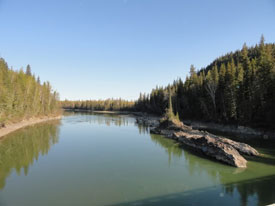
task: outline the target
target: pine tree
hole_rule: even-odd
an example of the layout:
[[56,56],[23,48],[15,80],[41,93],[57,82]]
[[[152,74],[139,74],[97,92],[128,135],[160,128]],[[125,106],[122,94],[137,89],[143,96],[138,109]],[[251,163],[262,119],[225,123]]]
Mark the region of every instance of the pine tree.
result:
[[[51,88],[49,82],[47,88],[45,88],[44,93],[41,85],[36,81],[35,77],[31,74],[31,70],[29,65],[28,65],[25,73],[23,70],[15,71],[9,68],[6,62],[2,59],[0,59],[0,126],[8,122],[14,122],[29,118],[38,116],[43,115],[49,115],[59,113],[59,106],[58,104],[59,98],[57,93],[52,93]],[[43,101],[45,98],[45,94],[48,94],[49,101]],[[48,108],[48,110],[43,111],[43,108]]]
[[274,108],[275,102],[275,44],[265,44],[262,36],[260,43],[253,47],[247,47],[245,43],[240,51],[231,52],[214,60],[210,65],[197,71],[192,64],[190,68],[190,73],[186,78],[184,82],[175,80],[172,85],[164,87],[157,87],[150,93],[150,102],[146,99],[138,101],[147,111],[156,113],[162,115],[171,110],[170,106],[166,109],[171,97],[173,114],[178,113],[181,118],[207,120],[223,122],[231,121],[231,123],[261,126],[275,128],[274,120],[275,114]]
[[166,110],[166,112],[164,116],[164,121],[179,121],[179,117],[178,113],[176,116],[174,113],[173,109],[172,96],[171,92],[171,88],[169,85],[168,90],[169,94],[168,107]]
[[28,64],[26,68],[26,75],[31,76],[32,75],[31,70],[31,68],[29,64]]

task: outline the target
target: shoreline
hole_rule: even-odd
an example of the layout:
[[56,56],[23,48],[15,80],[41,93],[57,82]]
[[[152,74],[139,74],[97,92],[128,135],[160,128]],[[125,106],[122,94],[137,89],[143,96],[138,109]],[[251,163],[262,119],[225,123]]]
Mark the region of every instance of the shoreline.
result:
[[45,122],[47,121],[61,119],[62,117],[62,115],[58,115],[60,116],[47,116],[38,118],[31,118],[27,120],[19,121],[21,122],[13,123],[9,124],[4,127],[0,129],[0,140],[4,139],[5,136],[19,129],[32,125],[39,123]]
[[63,108],[64,111],[71,112],[69,111],[74,112],[84,112],[91,113],[106,114],[117,114],[130,115],[130,114],[138,116],[142,116],[145,114],[141,112],[127,111],[112,111],[96,110],[80,109],[65,109]]
[[[182,121],[185,124],[192,127],[194,129],[201,130],[205,130],[211,132],[216,132],[224,134],[232,135],[236,135],[237,139],[241,140],[252,139],[256,139],[269,140],[274,141],[275,139],[275,133],[274,131],[256,128],[249,127],[247,126],[235,125],[227,124],[227,125],[219,123],[211,122],[198,121],[194,120],[189,120],[187,119]],[[101,114],[111,114],[132,115],[136,117],[141,122],[146,122],[150,124],[148,125],[155,126],[159,120],[162,118],[160,116],[143,112],[125,111],[97,111],[82,109],[64,109],[65,111],[80,112],[89,112]]]
[[[194,129],[199,130],[223,134],[224,135],[237,136],[235,137],[239,140],[247,140],[254,139],[269,140],[274,141],[275,139],[275,132],[270,130],[258,129],[249,127],[233,125],[228,124],[228,125],[221,124],[212,122],[207,122],[191,120],[184,120],[182,121],[185,125],[190,126]],[[149,114],[144,114],[140,116],[135,117],[137,118],[137,122],[143,122],[147,124],[152,127],[154,127],[158,124],[161,117],[156,116],[152,116]]]
[[240,126],[234,125],[232,125],[228,124],[228,125],[211,122],[194,121],[190,120],[183,120],[183,124],[189,125],[194,129],[201,130],[205,130],[211,132],[216,132],[224,134],[232,135],[236,135],[237,139],[241,140],[242,138],[243,140],[252,139],[270,140],[274,141],[275,139],[275,134],[273,131],[269,130],[260,129],[244,126],[238,125]]

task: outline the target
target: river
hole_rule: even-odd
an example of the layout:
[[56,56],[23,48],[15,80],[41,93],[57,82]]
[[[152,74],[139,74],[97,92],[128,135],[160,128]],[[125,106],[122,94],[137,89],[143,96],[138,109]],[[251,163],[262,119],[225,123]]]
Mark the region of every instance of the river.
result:
[[147,126],[135,124],[135,118],[127,115],[76,113],[66,113],[62,120],[57,120],[26,127],[10,134],[0,141],[0,206],[41,206],[86,205],[99,206],[150,205],[154,206],[171,205],[263,205],[275,203],[275,144],[257,143],[257,149],[264,154],[262,157],[249,160],[247,169],[240,169],[232,167],[198,156],[191,152],[181,148],[173,141],[158,135],[150,134]]

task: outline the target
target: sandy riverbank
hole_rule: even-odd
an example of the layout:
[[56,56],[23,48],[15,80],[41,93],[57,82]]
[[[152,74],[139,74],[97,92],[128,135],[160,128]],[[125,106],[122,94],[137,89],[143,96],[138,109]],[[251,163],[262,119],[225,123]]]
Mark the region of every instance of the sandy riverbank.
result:
[[50,116],[38,118],[29,118],[31,119],[21,121],[21,122],[9,124],[4,127],[0,129],[0,139],[1,139],[6,135],[12,132],[27,126],[43,122],[51,120],[61,119],[62,118],[61,114],[60,116],[56,116],[52,117]]

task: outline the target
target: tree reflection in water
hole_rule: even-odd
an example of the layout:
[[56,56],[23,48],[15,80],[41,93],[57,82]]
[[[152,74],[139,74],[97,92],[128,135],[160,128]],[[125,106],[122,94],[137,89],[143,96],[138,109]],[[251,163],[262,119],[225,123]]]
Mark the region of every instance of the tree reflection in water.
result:
[[[269,158],[273,160],[272,164],[260,163],[256,158],[253,162],[253,159],[250,160],[249,168],[245,169],[241,168],[236,168],[225,165],[203,158],[199,158],[200,154],[195,153],[185,148],[181,148],[179,144],[174,141],[161,136],[160,135],[150,134],[152,140],[165,149],[169,157],[169,165],[172,156],[179,157],[183,156],[188,165],[189,175],[194,175],[194,173],[202,173],[206,172],[213,182],[222,186],[216,187],[202,188],[201,190],[191,191],[181,194],[176,194],[179,199],[175,199],[171,202],[176,205],[180,205],[186,203],[191,203],[193,198],[199,193],[203,196],[207,196],[210,199],[219,199],[218,195],[226,196],[235,200],[231,203],[235,202],[239,205],[265,205],[275,202],[275,160],[274,156],[270,157],[270,148],[260,148],[261,153],[265,156],[269,155]],[[161,201],[156,203],[156,205],[164,205],[169,203],[169,195],[166,197],[157,197]],[[148,199],[135,202],[143,205],[147,205],[146,202],[150,205],[155,205]]]
[[78,119],[78,123],[87,122],[93,124],[105,125],[110,126],[114,125],[115,126],[127,126],[131,123],[135,121],[134,118],[129,118],[129,115],[121,115],[109,113],[103,113],[83,112],[66,112],[65,111],[64,116],[69,116],[69,118],[65,120],[69,122],[71,117],[72,123],[75,123],[76,121],[76,116]]
[[0,141],[0,189],[4,189],[6,178],[13,172],[14,168],[19,176],[22,168],[26,176],[28,173],[29,167],[33,164],[35,160],[38,160],[39,156],[48,154],[49,151],[52,145],[56,144],[58,142],[59,134],[59,130],[60,120],[56,120],[48,122],[27,127],[14,132],[10,134]]

